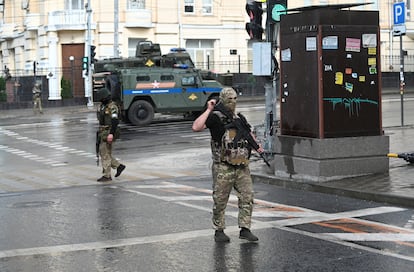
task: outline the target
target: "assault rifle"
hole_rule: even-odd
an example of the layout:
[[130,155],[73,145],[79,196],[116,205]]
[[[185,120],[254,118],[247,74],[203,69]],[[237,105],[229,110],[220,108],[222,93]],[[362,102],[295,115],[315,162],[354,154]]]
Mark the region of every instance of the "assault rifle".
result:
[[98,167],[99,165],[99,156],[100,140],[99,131],[100,130],[96,131],[96,155],[97,161],[96,159],[97,165]]
[[414,163],[414,153],[388,153],[387,155],[388,157],[397,158],[401,158],[410,163]]
[[268,167],[271,167],[270,163],[268,162],[263,153],[258,152],[259,146],[256,141],[251,134],[251,127],[248,123],[246,119],[243,115],[239,113],[237,114],[239,118],[234,118],[232,113],[228,111],[222,103],[218,102],[215,106],[215,109],[219,111],[225,115],[231,122],[224,127],[229,128],[236,128],[237,132],[233,142],[235,147],[237,146],[237,142],[242,139],[246,140],[250,146],[252,148],[259,153],[259,154]]

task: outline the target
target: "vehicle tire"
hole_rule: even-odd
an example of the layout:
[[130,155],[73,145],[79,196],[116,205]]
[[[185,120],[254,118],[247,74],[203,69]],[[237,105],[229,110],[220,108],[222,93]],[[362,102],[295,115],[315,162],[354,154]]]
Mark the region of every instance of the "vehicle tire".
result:
[[110,90],[112,99],[113,101],[120,102],[121,100],[121,88],[119,80],[117,75],[108,75],[105,82],[106,88],[108,88]]
[[148,102],[144,100],[138,100],[134,102],[133,102],[128,111],[128,118],[130,122],[134,125],[140,126],[144,126],[150,124],[152,121],[154,117],[154,109],[152,105]]

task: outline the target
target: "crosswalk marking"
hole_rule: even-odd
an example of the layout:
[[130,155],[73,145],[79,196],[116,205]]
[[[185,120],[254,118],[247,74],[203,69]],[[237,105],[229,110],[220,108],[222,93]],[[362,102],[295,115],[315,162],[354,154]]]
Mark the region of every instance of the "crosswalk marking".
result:
[[[88,164],[72,165],[69,167],[65,164],[58,166],[52,164],[38,169],[30,170],[25,170],[16,172],[2,173],[2,177],[0,180],[0,193],[14,192],[53,188],[59,187],[60,188],[66,187],[97,184],[96,179],[101,175],[101,166],[97,166],[93,163]],[[114,183],[122,181],[139,181],[157,179],[164,179],[184,177],[195,176],[199,176],[200,172],[181,169],[168,169],[168,171],[162,172],[156,169],[149,169],[144,166],[140,166],[140,162],[130,161],[123,161],[128,166],[119,178],[112,178]]]
[[365,241],[363,242],[372,241],[384,241],[393,242],[397,241],[414,242],[414,233],[406,234],[408,233],[323,233],[324,235],[331,236],[335,239],[349,241],[360,241],[358,242]]

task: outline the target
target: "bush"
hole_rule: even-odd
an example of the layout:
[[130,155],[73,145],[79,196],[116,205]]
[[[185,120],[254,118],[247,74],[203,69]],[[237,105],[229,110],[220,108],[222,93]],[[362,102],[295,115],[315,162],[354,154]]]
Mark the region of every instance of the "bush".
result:
[[73,95],[71,89],[71,83],[70,81],[65,79],[62,76],[61,83],[61,95],[62,99],[73,98]]
[[0,102],[5,102],[7,101],[6,84],[6,80],[2,77],[0,77]]
[[0,102],[7,102],[7,94],[5,90],[0,90]]

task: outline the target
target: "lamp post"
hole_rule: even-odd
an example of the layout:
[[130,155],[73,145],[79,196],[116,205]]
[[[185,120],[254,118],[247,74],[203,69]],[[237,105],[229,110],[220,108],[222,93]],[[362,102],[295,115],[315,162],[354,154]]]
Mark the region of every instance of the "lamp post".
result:
[[73,97],[74,95],[74,60],[75,60],[74,56],[70,56],[69,58],[71,65],[71,93]]
[[210,52],[207,52],[207,69],[209,72],[210,68]]

